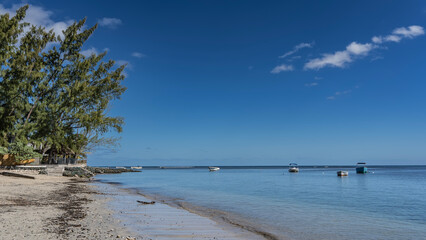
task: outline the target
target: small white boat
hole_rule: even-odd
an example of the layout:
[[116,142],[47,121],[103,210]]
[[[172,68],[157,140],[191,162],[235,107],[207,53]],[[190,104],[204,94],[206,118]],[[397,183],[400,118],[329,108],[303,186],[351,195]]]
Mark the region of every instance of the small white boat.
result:
[[299,169],[296,163],[291,163],[290,162],[288,171],[292,173],[296,173],[299,172]]
[[208,167],[209,171],[217,171],[221,169],[218,167]]
[[131,169],[142,169],[142,167],[140,166],[132,166]]
[[341,177],[346,176],[348,176],[348,171],[337,171],[337,176]]

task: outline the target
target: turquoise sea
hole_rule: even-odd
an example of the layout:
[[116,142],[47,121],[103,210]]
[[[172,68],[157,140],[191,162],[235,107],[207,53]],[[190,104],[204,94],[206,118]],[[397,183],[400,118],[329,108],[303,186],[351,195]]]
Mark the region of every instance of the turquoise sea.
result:
[[[121,183],[122,187],[135,189],[153,198],[165,200],[171,204],[192,208],[217,219],[231,222],[273,235],[277,239],[315,240],[322,239],[357,239],[362,240],[383,239],[390,240],[411,239],[415,240],[426,239],[426,166],[377,166],[369,168],[370,174],[356,174],[354,168],[314,167],[301,168],[299,173],[289,173],[285,167],[222,167],[218,172],[209,172],[207,167],[176,169],[144,168],[140,173],[127,173],[116,175],[97,175],[99,181]],[[337,177],[336,170],[349,170],[349,177]]]

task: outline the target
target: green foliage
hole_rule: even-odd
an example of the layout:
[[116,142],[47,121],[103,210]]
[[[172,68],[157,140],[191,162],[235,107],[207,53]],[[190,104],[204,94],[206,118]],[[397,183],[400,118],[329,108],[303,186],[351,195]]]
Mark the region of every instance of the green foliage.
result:
[[8,14],[0,16],[0,146],[7,147],[16,142],[35,146],[40,153],[50,152],[55,154],[76,156],[85,154],[91,147],[100,145],[104,143],[115,146],[114,139],[101,136],[112,130],[121,132],[124,122],[121,117],[108,116],[107,111],[111,101],[117,100],[126,89],[122,86],[124,65],[116,66],[113,60],[104,60],[106,52],[99,54],[93,54],[89,57],[83,56],[80,52],[85,42],[96,29],[96,25],[90,28],[84,28],[86,18],[74,23],[63,32],[63,37],[56,36],[53,31],[47,31],[41,26],[31,26],[23,21],[28,5],[18,10],[16,15],[10,19]]
[[5,147],[0,146],[0,154],[2,155],[9,154],[9,152],[7,148]]
[[20,142],[16,142],[9,144],[9,146],[8,153],[14,156],[15,156],[15,160],[18,161],[30,159],[35,158],[39,158],[42,156],[41,154],[34,151],[33,147],[27,145]]

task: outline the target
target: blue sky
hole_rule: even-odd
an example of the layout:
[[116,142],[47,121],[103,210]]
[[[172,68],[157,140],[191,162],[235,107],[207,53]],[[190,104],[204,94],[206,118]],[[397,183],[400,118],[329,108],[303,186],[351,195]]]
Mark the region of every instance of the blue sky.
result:
[[[99,27],[83,48],[86,53],[108,51],[108,57],[128,65],[125,84],[128,88],[122,99],[111,106],[110,114],[125,117],[126,124],[122,133],[121,148],[116,152],[99,151],[89,157],[90,164],[147,165],[283,165],[294,162],[301,164],[352,164],[358,161],[366,161],[371,164],[426,164],[426,37],[424,31],[426,24],[426,1],[187,1],[78,1],[29,1],[30,9],[28,21],[52,28],[59,32],[71,22],[86,17],[88,27],[99,22]],[[2,1],[0,8],[1,13],[13,11],[22,2]]]

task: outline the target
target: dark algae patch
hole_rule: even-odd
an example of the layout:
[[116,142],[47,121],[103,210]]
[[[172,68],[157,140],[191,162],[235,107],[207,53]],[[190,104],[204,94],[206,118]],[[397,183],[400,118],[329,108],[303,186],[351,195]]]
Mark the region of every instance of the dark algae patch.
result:
[[75,181],[68,183],[66,183],[66,187],[58,190],[53,193],[50,197],[51,204],[55,205],[59,209],[63,211],[63,212],[60,216],[48,219],[45,226],[45,230],[48,232],[55,233],[61,236],[62,239],[66,239],[69,233],[79,231],[83,234],[87,229],[83,227],[79,224],[73,223],[86,217],[86,209],[85,204],[93,200],[88,199],[84,194],[96,194],[97,192],[91,190],[86,186],[84,182]]

